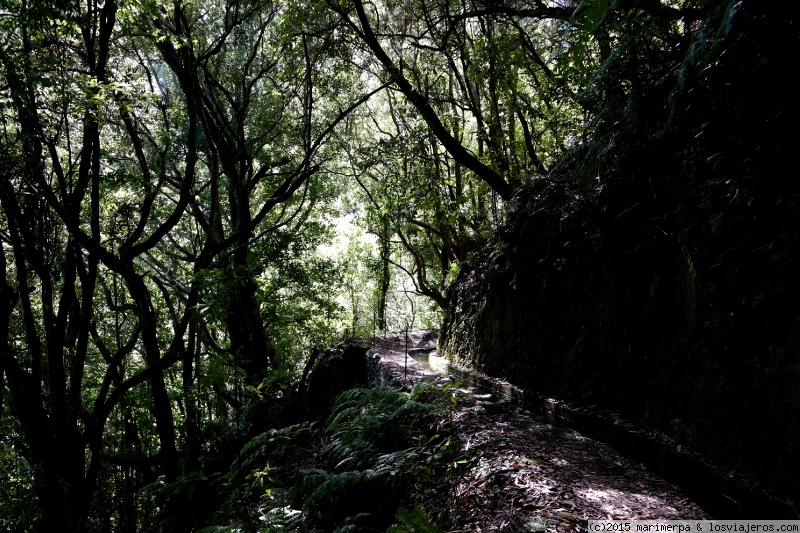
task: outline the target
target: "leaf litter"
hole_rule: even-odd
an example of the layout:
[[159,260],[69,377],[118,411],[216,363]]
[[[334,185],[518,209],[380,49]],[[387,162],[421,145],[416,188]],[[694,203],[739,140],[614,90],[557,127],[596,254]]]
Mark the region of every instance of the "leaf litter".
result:
[[[651,472],[641,463],[626,457],[609,447],[568,428],[555,425],[512,404],[482,393],[469,385],[458,387],[459,400],[452,415],[452,427],[458,442],[457,467],[435,494],[420,494],[415,497],[433,521],[451,533],[471,532],[586,531],[587,520],[598,519],[631,520],[678,519],[710,519],[709,515],[675,486]],[[385,380],[405,389],[424,379],[447,381],[409,357],[407,361],[401,346],[383,345],[372,351],[380,357]]]

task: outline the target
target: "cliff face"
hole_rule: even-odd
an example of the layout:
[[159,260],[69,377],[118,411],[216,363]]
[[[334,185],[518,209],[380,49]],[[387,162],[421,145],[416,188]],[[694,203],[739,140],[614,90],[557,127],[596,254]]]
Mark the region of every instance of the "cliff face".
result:
[[[800,198],[790,150],[797,145],[798,114],[785,80],[786,59],[797,51],[798,35],[790,20],[784,22],[746,1],[735,19],[715,22],[738,28],[702,62],[686,59],[671,79],[630,97],[624,109],[598,129],[595,142],[549,177],[520,192],[514,200],[507,224],[460,273],[450,290],[451,304],[440,335],[440,351],[453,361],[505,379],[525,389],[587,405],[596,404],[642,421],[687,443],[729,469],[756,476],[778,495],[800,494],[800,302]],[[604,143],[605,156],[592,158],[598,143]]]

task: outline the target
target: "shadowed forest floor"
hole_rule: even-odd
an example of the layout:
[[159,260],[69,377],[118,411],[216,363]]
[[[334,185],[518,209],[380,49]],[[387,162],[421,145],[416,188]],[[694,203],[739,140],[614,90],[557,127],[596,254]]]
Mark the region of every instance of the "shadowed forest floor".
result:
[[[459,459],[465,461],[459,475],[449,483],[445,492],[420,496],[420,502],[434,522],[458,525],[449,532],[521,531],[584,531],[586,520],[597,519],[706,519],[711,517],[676,487],[647,470],[643,465],[622,455],[609,447],[569,429],[553,425],[509,403],[465,385],[459,389],[462,397],[455,409],[454,420],[461,453]],[[381,357],[387,381],[407,390],[422,379],[446,380],[410,357],[406,360],[403,343],[375,343],[372,351]],[[423,339],[414,339],[409,345],[410,349],[424,347]]]

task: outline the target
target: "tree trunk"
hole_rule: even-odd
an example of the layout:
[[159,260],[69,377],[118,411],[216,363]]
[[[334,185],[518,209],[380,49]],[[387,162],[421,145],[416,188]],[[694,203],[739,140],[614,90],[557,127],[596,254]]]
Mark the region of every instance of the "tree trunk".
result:
[[187,459],[185,469],[186,473],[199,470],[200,466],[199,462],[201,438],[199,427],[199,418],[197,406],[197,397],[194,393],[195,374],[194,365],[195,352],[200,350],[200,344],[197,332],[197,321],[195,318],[190,325],[188,347],[184,351],[182,359],[182,376],[183,394],[186,407],[186,415],[185,426]]
[[[172,406],[166,388],[163,372],[154,372],[149,381],[153,400],[153,414],[155,418],[165,476],[168,482],[175,481],[179,472],[174,420],[172,412]],[[149,291],[145,286],[143,276],[136,274],[130,266],[131,271],[125,278],[132,298],[136,303],[138,315],[142,326],[142,339],[144,346],[145,358],[149,367],[155,366],[160,358],[160,351],[157,338],[157,322]]]
[[391,232],[390,219],[385,216],[382,221],[382,227],[379,233],[381,268],[379,276],[379,288],[377,315],[378,328],[381,332],[385,332],[387,328],[386,312],[387,302],[387,296],[390,284],[390,242]]

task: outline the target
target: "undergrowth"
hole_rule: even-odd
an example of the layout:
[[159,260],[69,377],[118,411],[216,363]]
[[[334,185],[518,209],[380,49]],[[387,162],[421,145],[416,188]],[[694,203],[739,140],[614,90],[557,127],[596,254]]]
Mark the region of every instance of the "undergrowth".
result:
[[242,447],[239,457],[230,470],[215,481],[218,492],[225,495],[217,514],[218,525],[202,529],[204,533],[233,531],[284,532],[334,532],[385,531],[393,533],[434,533],[440,531],[428,518],[424,510],[424,494],[432,494],[454,468],[454,446],[450,424],[456,398],[448,384],[444,387],[425,381],[408,393],[386,387],[349,389],[338,397],[324,425],[307,423],[269,431],[256,437]]

